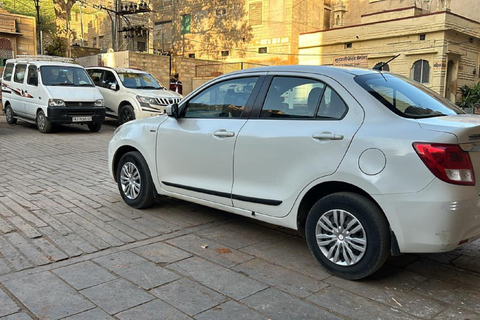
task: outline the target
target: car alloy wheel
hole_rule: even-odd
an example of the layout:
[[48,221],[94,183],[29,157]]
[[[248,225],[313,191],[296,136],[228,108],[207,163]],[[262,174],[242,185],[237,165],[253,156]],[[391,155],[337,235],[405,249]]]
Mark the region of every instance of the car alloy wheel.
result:
[[362,259],[366,251],[367,241],[365,230],[361,222],[348,212],[344,210],[331,210],[324,213],[320,218],[317,223],[315,234],[316,234],[317,243],[321,251],[326,258],[335,264],[341,266],[350,266],[355,264]]
[[14,114],[12,109],[10,105],[7,105],[6,108],[5,112],[6,116],[6,120],[8,124],[12,124],[10,125],[16,124],[17,120],[17,119],[14,118]]
[[122,167],[120,175],[122,190],[126,197],[131,200],[135,200],[138,196],[140,192],[141,188],[141,177],[138,169],[133,162],[126,162]]

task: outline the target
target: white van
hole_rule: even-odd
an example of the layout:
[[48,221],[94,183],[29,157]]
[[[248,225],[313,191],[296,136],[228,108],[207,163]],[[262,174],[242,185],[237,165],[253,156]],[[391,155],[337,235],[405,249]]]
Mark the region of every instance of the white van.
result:
[[136,119],[144,118],[163,114],[167,105],[179,102],[182,96],[175,92],[168,90],[151,75],[144,71],[135,69],[127,68],[91,67],[87,67],[86,70],[103,96],[106,108],[107,116],[117,118],[120,124]]
[[77,123],[88,125],[91,132],[99,132],[106,113],[102,96],[83,67],[72,63],[66,62],[66,58],[43,56],[19,56],[18,58],[7,60],[4,68],[2,82],[2,107],[8,123],[12,125],[19,120],[35,123],[42,133],[50,132],[53,125]]

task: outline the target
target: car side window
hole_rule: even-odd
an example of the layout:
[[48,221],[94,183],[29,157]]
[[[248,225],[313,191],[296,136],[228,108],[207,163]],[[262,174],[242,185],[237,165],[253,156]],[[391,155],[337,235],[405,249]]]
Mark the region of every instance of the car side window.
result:
[[29,65],[31,66],[28,66],[27,83],[27,84],[35,86],[39,85],[38,84],[38,78],[37,67],[33,65]]
[[3,80],[7,81],[11,81],[12,76],[13,72],[14,64],[7,64],[5,67],[3,75]]
[[334,90],[327,86],[323,95],[319,110],[318,109],[317,118],[337,120],[341,119],[347,111],[347,107],[343,100],[340,97]]
[[215,84],[194,97],[186,104],[185,118],[217,118],[221,117],[230,118],[237,118],[242,116],[246,104],[259,77],[249,77],[230,80]]
[[88,73],[95,85],[96,86],[101,86],[102,71],[100,70],[92,70],[90,69],[86,71],[88,72]]
[[117,81],[113,72],[109,71],[105,71],[103,82],[103,87],[110,89],[112,85],[116,85],[117,83]]
[[273,79],[264,102],[260,116],[262,118],[309,118],[313,119],[318,109],[321,98],[326,86],[325,84],[317,80],[305,78],[279,76]]
[[18,83],[23,83],[25,76],[26,69],[26,65],[23,65],[17,64],[14,75],[14,81]]

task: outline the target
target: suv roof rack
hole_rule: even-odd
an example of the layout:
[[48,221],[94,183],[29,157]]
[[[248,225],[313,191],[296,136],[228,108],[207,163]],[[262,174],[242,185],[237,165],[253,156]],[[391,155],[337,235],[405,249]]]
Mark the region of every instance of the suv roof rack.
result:
[[17,59],[24,59],[28,61],[49,61],[58,62],[73,63],[74,59],[72,58],[54,56],[42,55],[17,55]]

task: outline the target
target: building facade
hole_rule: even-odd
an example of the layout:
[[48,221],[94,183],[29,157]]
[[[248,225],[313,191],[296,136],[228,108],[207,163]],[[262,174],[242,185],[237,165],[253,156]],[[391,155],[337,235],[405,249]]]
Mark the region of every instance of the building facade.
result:
[[[480,34],[480,1],[461,1],[435,0],[431,1],[373,0],[339,0],[333,5],[332,12],[331,28],[300,34],[299,50],[300,54],[300,64],[357,66],[372,68],[393,59],[384,69],[415,79],[453,101],[458,101],[462,98],[460,88],[464,85],[473,86],[478,82],[479,74]],[[464,3],[461,7],[458,2]]]
[[4,63],[6,59],[13,58],[20,54],[25,55],[33,55],[37,53],[36,34],[36,23],[33,17],[12,14],[0,7],[0,73],[3,69]]

